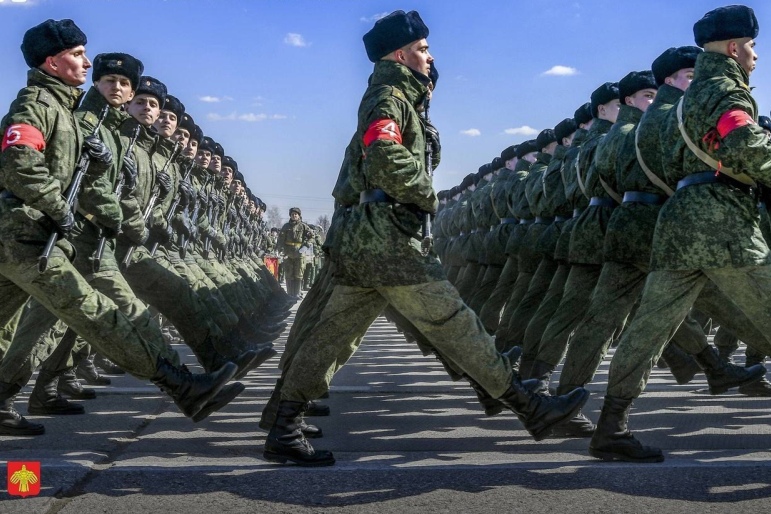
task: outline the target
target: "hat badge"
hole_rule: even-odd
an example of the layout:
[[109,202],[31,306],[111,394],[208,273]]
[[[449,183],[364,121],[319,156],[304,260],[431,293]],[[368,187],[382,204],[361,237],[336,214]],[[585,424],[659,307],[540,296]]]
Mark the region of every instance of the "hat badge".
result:
[[151,86],[151,82],[150,80],[146,80],[145,85],[147,86]]
[[123,61],[121,60],[117,60],[116,63],[117,66],[121,66],[123,65]]

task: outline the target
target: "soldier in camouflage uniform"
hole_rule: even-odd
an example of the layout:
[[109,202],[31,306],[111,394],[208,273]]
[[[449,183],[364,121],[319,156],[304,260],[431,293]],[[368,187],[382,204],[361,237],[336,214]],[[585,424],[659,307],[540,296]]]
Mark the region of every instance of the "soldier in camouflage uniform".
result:
[[338,281],[315,329],[313,339],[299,348],[284,381],[276,420],[265,443],[264,458],[280,462],[292,461],[304,465],[329,465],[335,463],[331,452],[315,451],[305,439],[297,424],[307,401],[316,398],[327,390],[345,335],[362,333],[389,303],[412,324],[432,345],[458,365],[485,390],[519,415],[528,430],[538,439],[553,424],[573,415],[587,399],[583,389],[561,398],[535,397],[522,387],[508,360],[499,354],[473,312],[463,303],[434,255],[425,255],[419,233],[425,213],[435,213],[437,201],[424,162],[426,145],[423,125],[416,108],[425,101],[428,91],[430,65],[432,61],[425,38],[429,32],[416,12],[397,11],[377,22],[364,39],[368,55],[376,65],[360,108],[357,132],[346,152],[346,160],[351,163],[349,178],[352,189],[360,194],[359,205],[354,207],[345,232],[340,236]]
[[[590,448],[590,454],[601,459],[640,462],[659,462],[665,459],[660,449],[644,446],[629,432],[627,420],[632,401],[643,391],[652,366],[666,342],[685,316],[706,283],[711,281],[738,305],[763,333],[770,333],[769,294],[771,283],[768,248],[758,224],[759,215],[755,190],[756,181],[770,184],[771,143],[756,122],[757,108],[747,83],[755,65],[754,39],[759,31],[754,12],[745,6],[729,6],[710,11],[694,25],[695,42],[706,50],[697,57],[693,81],[679,103],[670,112],[662,137],[662,148],[670,148],[664,168],[669,183],[677,180],[677,189],[660,211],[653,239],[651,267],[637,314],[621,340],[611,365],[606,397]],[[766,354],[771,344],[759,348]]]
[[[149,378],[171,396],[187,416],[206,415],[227,403],[233,396],[219,400],[217,395],[236,371],[235,365],[228,363],[215,374],[193,376],[175,367],[168,360],[171,356],[165,347],[143,337],[140,332],[111,300],[93,289],[71,263],[74,253],[72,245],[60,236],[45,269],[38,269],[37,262],[52,232],[66,237],[76,224],[74,214],[63,194],[71,182],[79,151],[84,148],[96,166],[110,165],[114,156],[98,137],[83,137],[72,115],[83,92],[77,88],[85,82],[86,73],[91,64],[85,54],[86,35],[70,20],[48,20],[26,32],[21,49],[29,67],[28,84],[19,94],[0,124],[3,135],[0,157],[0,176],[0,233],[3,250],[0,257],[0,326],[8,326],[31,296],[103,353],[129,372],[141,378]],[[23,384],[2,382],[0,386],[0,428],[5,434],[32,435],[42,433],[44,427],[27,422],[13,407],[13,399]],[[8,341],[3,341],[0,345],[7,348]]]
[[279,233],[277,244],[279,251],[283,253],[284,257],[283,265],[287,286],[287,292],[289,295],[299,299],[303,296],[301,290],[303,274],[303,260],[299,250],[312,238],[310,236],[312,232],[306,224],[302,222],[301,210],[297,207],[294,207],[289,210],[290,221],[283,225]]

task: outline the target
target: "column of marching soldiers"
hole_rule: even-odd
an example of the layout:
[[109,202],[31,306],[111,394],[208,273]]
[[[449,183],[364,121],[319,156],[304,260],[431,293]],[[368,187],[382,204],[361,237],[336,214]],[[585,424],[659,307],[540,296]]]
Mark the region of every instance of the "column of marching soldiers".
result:
[[[48,20],[26,32],[21,49],[29,68],[27,82],[2,121],[3,139],[0,157],[0,212],[3,255],[0,274],[0,435],[36,435],[44,433],[43,425],[26,420],[14,407],[14,398],[40,365],[40,371],[29,400],[28,413],[42,415],[83,414],[83,406],[64,397],[84,399],[96,397],[93,389],[84,388],[77,377],[96,384],[110,383],[95,367],[95,363],[110,373],[128,373],[151,380],[169,394],[185,414],[198,422],[236,397],[245,387],[234,381],[276,354],[272,344],[285,327],[284,320],[296,298],[289,296],[266,268],[261,257],[273,245],[262,219],[266,206],[246,185],[235,160],[226,154],[221,144],[204,135],[179,99],[169,94],[161,80],[145,75],[142,61],[126,53],[103,53],[96,56],[92,65],[85,53],[86,35],[70,20]],[[163,337],[156,312],[174,326],[206,373],[192,374]],[[93,84],[85,93],[80,88],[90,67]]]

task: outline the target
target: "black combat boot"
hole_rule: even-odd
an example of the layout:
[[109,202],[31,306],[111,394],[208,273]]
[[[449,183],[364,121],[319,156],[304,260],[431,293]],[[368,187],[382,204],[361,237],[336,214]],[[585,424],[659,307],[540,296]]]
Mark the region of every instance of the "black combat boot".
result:
[[[213,373],[193,374],[186,370],[175,367],[167,359],[158,357],[156,372],[150,380],[171,397],[182,412],[187,416],[191,418],[197,414],[213,400],[235,374],[238,366],[229,362]],[[217,406],[220,408],[228,403],[227,401]]]
[[522,356],[520,366],[520,371],[519,375],[521,380],[527,380],[533,378],[531,373],[534,361],[535,360],[527,358]]
[[313,417],[318,417],[329,416],[331,412],[330,407],[326,405],[313,401],[308,401],[304,413],[306,416]]
[[530,369],[530,376],[533,378],[526,380],[522,380],[522,384],[532,392],[537,394],[550,395],[551,393],[549,388],[551,376],[555,368],[555,367],[543,361],[537,360],[533,360]]
[[616,460],[629,462],[648,463],[664,462],[664,455],[659,448],[645,446],[628,431],[628,415],[632,404],[632,400],[606,396],[596,429],[590,443],[589,452],[591,456],[604,460],[611,461]]
[[588,438],[593,436],[595,430],[595,426],[586,415],[579,411],[574,417],[565,422],[555,426],[552,429],[552,436],[560,438]]
[[710,394],[717,395],[722,393],[732,388],[750,384],[763,378],[766,372],[766,368],[759,364],[744,368],[724,361],[719,358],[717,350],[710,346],[695,356],[696,360],[703,369],[707,379]]
[[[269,431],[275,422],[277,415],[278,406],[281,400],[281,388],[283,385],[283,379],[279,378],[273,391],[266,405],[263,410],[258,426],[263,429]],[[302,419],[300,423],[300,428],[306,438],[318,438],[322,437],[322,429],[312,424],[308,424]]]
[[69,415],[84,414],[85,410],[82,405],[70,402],[58,394],[58,374],[43,370],[41,370],[36,381],[28,402],[28,413],[38,415]]
[[302,466],[327,466],[332,465],[336,462],[333,455],[330,451],[320,450],[316,451],[304,436],[301,428],[303,411],[306,406],[306,402],[297,402],[282,400],[278,406],[276,420],[271,428],[265,443],[263,457],[269,461],[283,463],[290,461]]
[[76,376],[74,368],[70,368],[59,376],[57,389],[59,393],[66,395],[73,399],[96,399],[96,392],[93,388],[84,388]]
[[117,365],[107,358],[97,353],[94,358],[94,364],[98,367],[102,369],[105,373],[113,375],[122,375],[126,373],[121,367]]
[[481,385],[470,377],[466,375],[463,376],[467,379],[476,394],[479,402],[482,406],[486,415],[489,416],[493,416],[499,414],[504,410],[505,406],[500,400],[491,397]]
[[733,332],[721,325],[718,329],[714,337],[713,344],[717,348],[720,359],[730,363],[734,363],[732,356],[739,346],[739,339]]
[[4,435],[19,436],[31,436],[44,434],[45,430],[43,424],[33,423],[24,418],[15,408],[14,405],[15,398],[22,387],[18,385],[5,383],[0,383],[0,434]]
[[588,399],[589,393],[583,388],[578,388],[564,396],[550,396],[536,395],[523,387],[518,376],[514,373],[511,387],[498,399],[516,414],[527,430],[536,441],[542,440],[548,436],[552,427],[575,416]]
[[266,346],[256,350],[250,350],[239,355],[232,361],[238,366],[238,370],[233,379],[238,380],[245,377],[248,372],[258,367],[269,359],[278,354],[271,346]]
[[198,423],[213,413],[217,411],[229,403],[245,390],[245,386],[239,382],[235,382],[225,386],[194,415],[191,418],[194,423]]
[[110,385],[111,381],[110,378],[100,375],[94,363],[96,355],[92,354],[86,358],[81,360],[77,367],[75,369],[76,376],[84,380],[89,384],[94,385]]
[[683,385],[692,381],[696,374],[702,371],[697,362],[692,356],[688,354],[672,343],[668,343],[665,347],[661,356],[666,363],[677,383]]
[[[764,375],[761,379],[746,385],[743,385],[738,388],[739,393],[747,396],[756,397],[771,397],[771,384]],[[762,365],[763,359],[752,358],[748,355],[745,363],[745,367],[751,367],[757,365]]]

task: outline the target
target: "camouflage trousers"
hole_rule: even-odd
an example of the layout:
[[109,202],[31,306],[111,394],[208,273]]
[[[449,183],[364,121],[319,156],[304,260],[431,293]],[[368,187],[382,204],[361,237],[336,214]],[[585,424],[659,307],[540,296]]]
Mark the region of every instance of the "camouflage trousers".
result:
[[509,326],[512,322],[514,313],[527,292],[531,281],[534,275],[534,271],[529,271],[525,272],[520,269],[515,281],[511,288],[498,324],[497,330],[495,331],[496,341],[496,346],[502,351],[509,348],[507,331]]
[[[44,226],[31,218],[19,202],[6,200],[0,202],[0,326],[5,327],[17,317],[27,301],[31,297],[38,301],[42,306],[73,329],[97,350],[130,373],[141,378],[149,378],[155,374],[158,358],[168,355],[166,347],[144,337],[140,331],[111,299],[94,289],[70,261],[71,249],[69,243],[61,242],[54,248],[45,271],[40,273],[38,269],[38,261],[50,233]],[[6,365],[9,356],[7,352],[2,365]],[[7,346],[11,352],[9,343],[5,341],[0,346]]]
[[[484,275],[484,271],[485,267],[478,262],[468,261],[466,265],[463,269],[463,275],[459,276],[459,280],[456,285],[458,291],[462,299],[468,304],[476,288]],[[480,276],[480,272],[483,274]]]
[[570,335],[583,318],[590,303],[590,299],[601,272],[602,267],[598,265],[573,264],[570,269],[560,304],[545,329],[535,356],[528,356],[523,354],[523,360],[533,359],[542,361],[556,367],[564,356]]
[[429,344],[478,383],[494,397],[499,397],[510,387],[512,376],[511,366],[496,350],[491,337],[487,335],[480,321],[464,303],[453,286],[447,280],[408,286],[367,288],[336,285],[311,338],[301,346],[296,353],[291,367],[286,375],[282,389],[282,400],[307,401],[317,398],[326,391],[335,371],[341,347],[364,335],[371,324],[389,305],[406,319]]
[[530,320],[525,330],[523,341],[523,355],[526,360],[534,360],[535,358],[544,333],[547,327],[558,308],[561,302],[564,292],[566,282],[570,272],[571,266],[564,262],[559,263],[545,294],[535,313]]
[[298,280],[302,280],[304,267],[303,266],[303,261],[302,257],[285,257],[283,262],[284,270],[284,275],[286,279]]
[[502,269],[497,282],[491,294],[484,304],[479,315],[486,330],[491,334],[495,333],[500,324],[501,313],[511,292],[518,275],[518,260],[516,255],[508,257],[506,262]]
[[496,336],[496,346],[507,349],[517,345],[523,345],[526,330],[531,320],[538,310],[540,305],[548,291],[558,266],[557,262],[551,257],[544,257],[529,282],[528,289],[511,315],[507,326],[502,334],[503,338],[500,343]]
[[677,271],[667,270],[652,271],[646,279],[640,306],[634,318],[622,337],[611,364],[608,384],[607,395],[627,399],[633,399],[640,395],[645,388],[653,365],[658,359],[665,345],[674,333],[709,281],[726,297],[730,299],[751,322],[749,328],[758,330],[761,335],[752,345],[765,354],[771,353],[771,343],[761,334],[771,334],[771,266]]
[[479,282],[478,286],[468,303],[469,307],[477,313],[481,318],[481,313],[484,306],[493,293],[503,270],[503,266],[489,265],[484,268],[484,274]]

